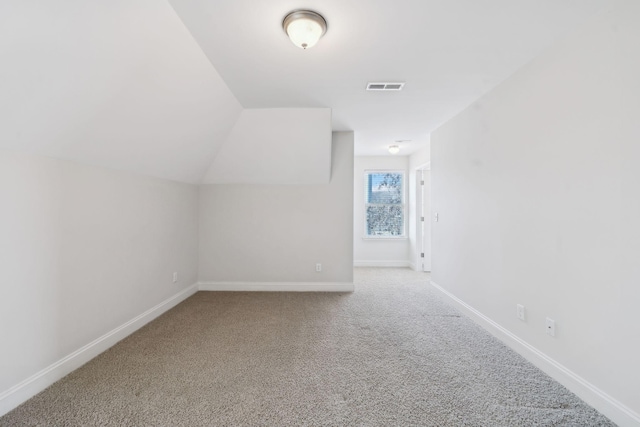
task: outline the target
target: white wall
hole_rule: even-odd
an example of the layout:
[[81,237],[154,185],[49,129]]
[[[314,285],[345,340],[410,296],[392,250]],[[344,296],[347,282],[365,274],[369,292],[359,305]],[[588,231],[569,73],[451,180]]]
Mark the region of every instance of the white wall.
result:
[[[430,236],[431,232],[429,219],[430,205],[430,144],[428,143],[423,147],[409,156],[409,174],[410,178],[409,185],[409,256],[411,269],[422,271],[422,263],[425,262],[426,271],[430,271],[431,265]],[[425,236],[426,246],[424,249],[425,257],[423,260],[420,255],[423,248],[421,231],[419,217],[420,219],[422,211],[423,197],[424,197],[425,218]],[[423,195],[416,176],[417,170],[427,168],[424,172],[424,196]]]
[[[9,389],[101,336],[194,284],[197,278],[197,186],[179,183],[42,157],[0,150],[0,258],[3,284],[0,302],[0,397],[0,415],[10,409],[15,403]],[[172,283],[172,271],[179,272],[179,284]]]
[[[333,132],[331,179],[330,184],[308,185],[212,184],[200,186],[200,245],[199,280],[206,282],[352,282],[353,241],[353,132]],[[322,263],[322,272],[315,272],[316,263]]]
[[[405,202],[408,203],[408,188],[406,180],[411,178],[408,173],[409,160],[408,156],[356,156],[354,163],[354,174],[353,185],[354,197],[352,201],[354,215],[353,222],[354,266],[409,266],[409,238],[391,239],[377,239],[365,238],[365,214],[364,203],[365,187],[364,174],[366,170],[399,170],[405,172]],[[405,222],[409,219],[406,215]]]
[[[637,308],[640,301],[640,125],[640,3],[628,1],[555,46],[432,134],[432,181],[434,211],[439,213],[440,222],[433,222],[433,282],[517,338],[540,352],[570,371],[569,375],[547,362],[548,371],[565,380],[575,374],[571,388],[621,425],[640,425],[640,332]],[[558,323],[556,338],[544,334],[547,315]],[[527,322],[519,321],[514,313],[517,302],[526,306]]]

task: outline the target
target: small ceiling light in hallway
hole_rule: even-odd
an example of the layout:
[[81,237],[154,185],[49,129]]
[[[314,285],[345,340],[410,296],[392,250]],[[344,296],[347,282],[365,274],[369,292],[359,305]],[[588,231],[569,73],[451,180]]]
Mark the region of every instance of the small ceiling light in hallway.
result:
[[283,21],[283,28],[293,43],[297,46],[303,49],[309,48],[315,45],[318,41],[327,31],[327,24],[325,19],[318,13],[308,10],[296,10],[288,14]]
[[388,149],[389,153],[394,154],[394,155],[398,153],[399,153],[400,149],[398,145],[390,145]]

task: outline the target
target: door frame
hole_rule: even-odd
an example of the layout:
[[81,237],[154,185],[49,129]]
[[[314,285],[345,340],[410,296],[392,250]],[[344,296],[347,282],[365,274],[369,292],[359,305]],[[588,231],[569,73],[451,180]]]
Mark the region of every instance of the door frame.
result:
[[431,271],[431,201],[430,192],[431,186],[430,161],[415,168],[413,175],[415,180],[416,197],[415,228],[416,233],[415,238],[415,258],[414,263],[417,271]]

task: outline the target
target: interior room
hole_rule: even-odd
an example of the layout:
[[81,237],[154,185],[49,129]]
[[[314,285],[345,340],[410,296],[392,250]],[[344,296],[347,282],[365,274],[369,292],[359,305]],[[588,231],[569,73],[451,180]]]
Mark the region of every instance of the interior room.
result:
[[3,0],[0,4],[0,261],[4,280],[0,290],[0,425],[640,425],[640,324],[634,314],[640,298],[640,82],[640,2],[633,0],[415,0],[383,1],[118,0],[105,2]]

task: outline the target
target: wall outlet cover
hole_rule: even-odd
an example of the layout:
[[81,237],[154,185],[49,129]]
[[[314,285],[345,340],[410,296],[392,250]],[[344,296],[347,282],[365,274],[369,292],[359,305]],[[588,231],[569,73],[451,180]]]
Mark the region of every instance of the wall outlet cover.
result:
[[554,320],[547,317],[546,320],[546,333],[551,336],[554,336],[555,338],[555,322]]

